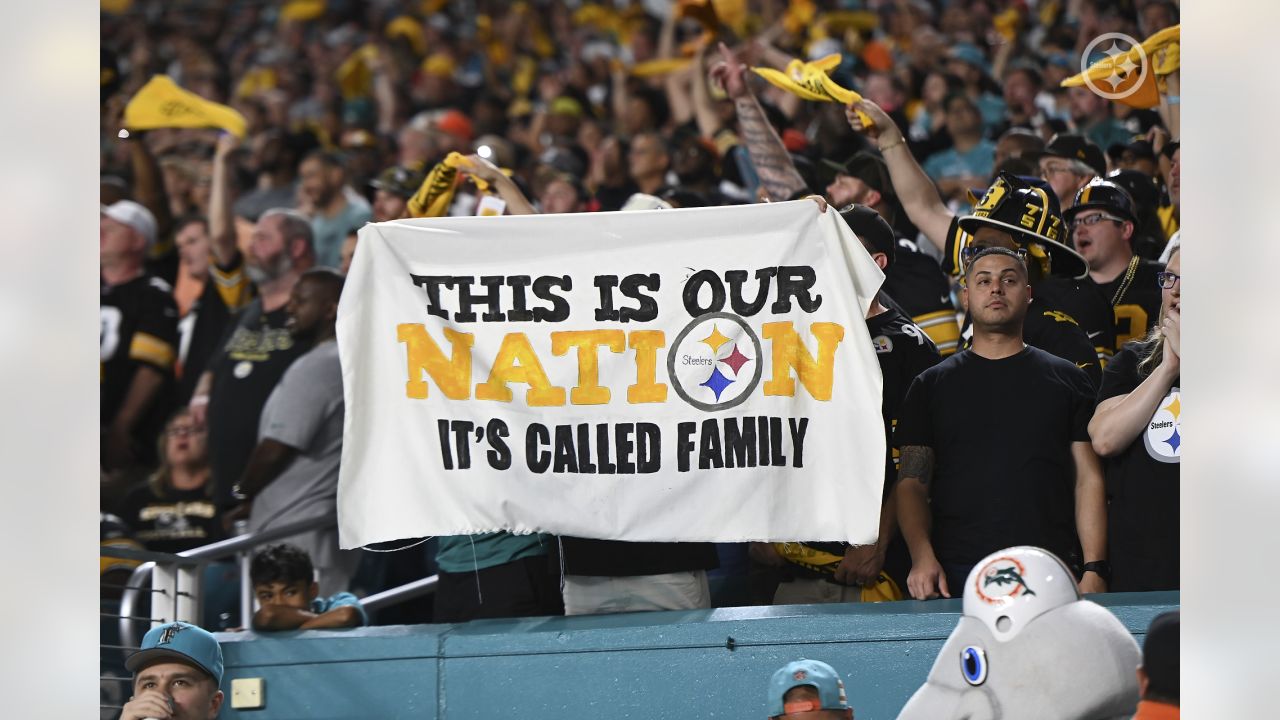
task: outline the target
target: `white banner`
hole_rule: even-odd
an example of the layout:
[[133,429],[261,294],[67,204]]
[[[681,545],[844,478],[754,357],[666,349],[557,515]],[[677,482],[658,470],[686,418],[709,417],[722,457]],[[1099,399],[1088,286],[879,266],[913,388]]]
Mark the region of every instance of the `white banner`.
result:
[[337,328],[347,408],[338,502],[342,548],[405,538],[507,530],[638,541],[873,541],[877,534],[885,458],[880,371],[863,316],[884,277],[838,214],[806,201],[720,208],[486,218],[436,218],[365,225],[338,312]]

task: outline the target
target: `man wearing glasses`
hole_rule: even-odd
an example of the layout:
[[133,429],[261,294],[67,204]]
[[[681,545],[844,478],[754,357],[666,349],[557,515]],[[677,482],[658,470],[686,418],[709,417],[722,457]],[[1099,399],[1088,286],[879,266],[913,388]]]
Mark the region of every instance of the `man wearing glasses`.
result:
[[1090,280],[1099,287],[1114,309],[1116,335],[1114,347],[1106,348],[1106,358],[1129,342],[1144,338],[1159,316],[1161,304],[1161,293],[1156,281],[1157,274],[1163,269],[1160,263],[1140,258],[1133,252],[1132,243],[1136,222],[1135,204],[1128,192],[1105,178],[1095,178],[1076,193],[1073,206],[1064,213],[1074,247],[1088,263]]
[[1039,161],[1040,175],[1053,189],[1058,198],[1060,207],[1069,207],[1075,194],[1093,178],[1106,175],[1106,158],[1102,149],[1083,135],[1076,133],[1059,133],[1050,139]]
[[1102,471],[1087,431],[1095,392],[1086,374],[1071,363],[1024,343],[1023,327],[1032,298],[1024,252],[991,246],[973,252],[966,269],[963,297],[973,320],[973,346],[920,373],[911,385],[899,411],[894,441],[902,456],[897,487],[898,518],[913,561],[907,587],[914,600],[962,594],[964,580],[977,561],[1002,548],[1023,544],[1045,548],[1062,558],[1076,574],[1081,592],[1106,591],[1106,507]]

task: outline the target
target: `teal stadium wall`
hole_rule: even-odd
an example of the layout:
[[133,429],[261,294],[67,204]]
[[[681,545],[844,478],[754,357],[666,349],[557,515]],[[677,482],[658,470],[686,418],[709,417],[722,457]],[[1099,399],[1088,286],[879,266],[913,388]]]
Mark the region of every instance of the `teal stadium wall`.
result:
[[[229,695],[232,678],[264,677],[266,705],[264,709],[235,711],[228,700],[222,718],[250,720],[369,718],[463,720],[603,718],[739,720],[764,717],[765,687],[770,674],[784,663],[802,657],[824,660],[841,671],[858,720],[891,720],[926,677],[938,651],[962,612],[959,599],[931,602],[730,608],[696,611],[472,622],[467,624],[375,627],[341,631],[222,634],[226,668],[223,688]],[[1098,597],[1141,642],[1149,623],[1157,614],[1178,607],[1179,595],[1175,593],[1117,593]]]

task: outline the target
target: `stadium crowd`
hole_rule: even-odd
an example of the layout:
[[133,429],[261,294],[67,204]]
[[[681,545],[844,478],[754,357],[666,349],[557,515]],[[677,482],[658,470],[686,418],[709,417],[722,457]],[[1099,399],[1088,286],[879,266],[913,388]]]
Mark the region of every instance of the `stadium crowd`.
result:
[[[455,622],[481,617],[952,596],[976,561],[999,547],[1028,544],[1049,548],[1070,565],[1083,592],[1178,589],[1180,263],[1178,85],[1164,49],[1138,69],[1159,78],[1142,108],[1061,83],[1107,50],[1090,43],[1105,32],[1145,39],[1178,24],[1178,4],[1164,0],[943,0],[614,2],[445,0],[168,2],[103,2],[101,130],[101,507],[105,527],[147,548],[173,552],[224,539],[245,519],[250,531],[334,513],[344,407],[334,325],[344,275],[358,249],[356,231],[367,222],[438,215],[593,212],[774,202],[810,197],[848,223],[887,277],[867,319],[884,375],[885,491],[880,540],[876,545],[639,543],[507,534],[447,538],[387,555],[338,550],[335,528],[292,538],[319,573],[319,595],[362,594],[439,571],[434,609],[399,620]],[[833,56],[830,79],[862,96],[849,103],[807,101],[748,70]],[[153,116],[189,99],[233,108],[244,120],[241,128],[140,127],[127,118]],[[177,86],[154,90],[157,75]]]

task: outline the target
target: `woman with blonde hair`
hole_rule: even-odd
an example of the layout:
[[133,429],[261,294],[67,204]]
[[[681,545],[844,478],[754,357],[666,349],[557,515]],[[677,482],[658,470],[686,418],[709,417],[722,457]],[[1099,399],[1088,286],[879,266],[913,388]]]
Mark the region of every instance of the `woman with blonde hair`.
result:
[[1110,591],[1174,590],[1179,588],[1179,467],[1182,447],[1180,385],[1180,253],[1175,250],[1157,279],[1163,291],[1159,323],[1144,340],[1127,344],[1104,369],[1097,407],[1088,428],[1094,450],[1105,462],[1108,503],[1108,553],[1112,575]]
[[136,487],[127,495],[118,514],[131,529],[134,538],[153,551],[174,553],[208,544],[225,537],[218,510],[212,498],[206,429],[197,425],[185,408],[175,414],[167,423],[159,441],[160,465],[147,482]]

